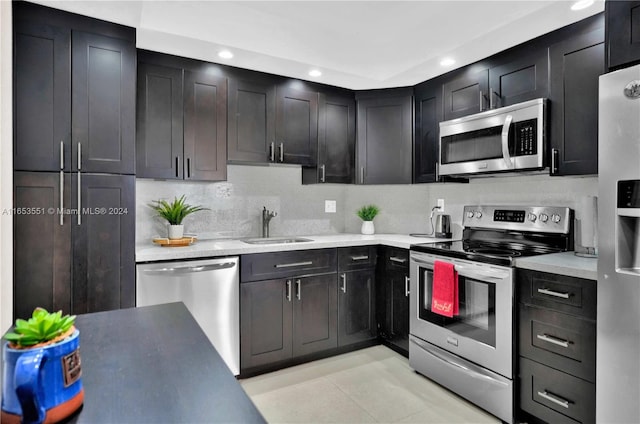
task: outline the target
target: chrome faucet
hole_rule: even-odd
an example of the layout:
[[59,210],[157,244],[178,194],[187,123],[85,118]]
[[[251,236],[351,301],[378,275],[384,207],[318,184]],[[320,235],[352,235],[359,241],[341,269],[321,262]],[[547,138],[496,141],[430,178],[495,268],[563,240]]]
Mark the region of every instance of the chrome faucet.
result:
[[262,237],[264,238],[269,237],[269,224],[270,220],[276,216],[277,216],[277,212],[268,211],[263,205],[262,218]]

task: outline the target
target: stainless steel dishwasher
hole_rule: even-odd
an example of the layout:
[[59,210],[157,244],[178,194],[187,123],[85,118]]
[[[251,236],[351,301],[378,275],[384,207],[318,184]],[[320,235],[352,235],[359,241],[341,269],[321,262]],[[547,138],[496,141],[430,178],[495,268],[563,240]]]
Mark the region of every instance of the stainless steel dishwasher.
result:
[[186,306],[235,376],[239,374],[239,276],[238,257],[202,260],[153,263],[137,265],[136,294],[136,306],[144,306],[182,301]]

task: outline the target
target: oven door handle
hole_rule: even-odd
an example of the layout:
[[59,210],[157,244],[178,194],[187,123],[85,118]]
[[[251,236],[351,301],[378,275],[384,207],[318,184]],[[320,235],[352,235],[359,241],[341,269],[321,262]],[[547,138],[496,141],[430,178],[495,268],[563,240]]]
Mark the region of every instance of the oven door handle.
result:
[[488,375],[483,369],[471,365],[461,364],[434,351],[428,347],[426,342],[421,341],[413,336],[410,336],[410,341],[427,353],[433,356],[451,367],[458,369],[475,378],[488,381],[488,382],[502,386],[508,386],[508,384],[502,381],[496,379],[490,375]]
[[[509,277],[509,273],[507,271],[497,270],[488,271],[488,270],[479,271],[470,269],[470,267],[454,263],[455,269],[459,275],[469,278],[479,280],[488,279],[499,280],[503,280]],[[412,261],[417,264],[427,265],[429,270],[433,271],[433,262],[422,261],[418,259],[412,258]]]

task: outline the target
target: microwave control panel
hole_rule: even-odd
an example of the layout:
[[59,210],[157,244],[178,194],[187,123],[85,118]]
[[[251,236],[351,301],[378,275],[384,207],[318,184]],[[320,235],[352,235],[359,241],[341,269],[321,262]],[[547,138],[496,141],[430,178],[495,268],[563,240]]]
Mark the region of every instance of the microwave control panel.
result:
[[618,185],[617,208],[640,208],[640,180],[627,180],[625,181],[618,181]]
[[524,156],[537,154],[537,119],[533,119],[529,120],[514,123],[515,151],[515,156]]

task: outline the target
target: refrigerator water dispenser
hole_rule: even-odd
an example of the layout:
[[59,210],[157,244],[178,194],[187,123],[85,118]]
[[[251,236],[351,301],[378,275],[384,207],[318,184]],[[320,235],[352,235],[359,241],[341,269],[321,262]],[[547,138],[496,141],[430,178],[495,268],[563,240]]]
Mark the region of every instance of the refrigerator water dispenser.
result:
[[616,270],[620,272],[640,275],[640,180],[628,180],[624,181],[618,181],[617,188],[616,238]]

